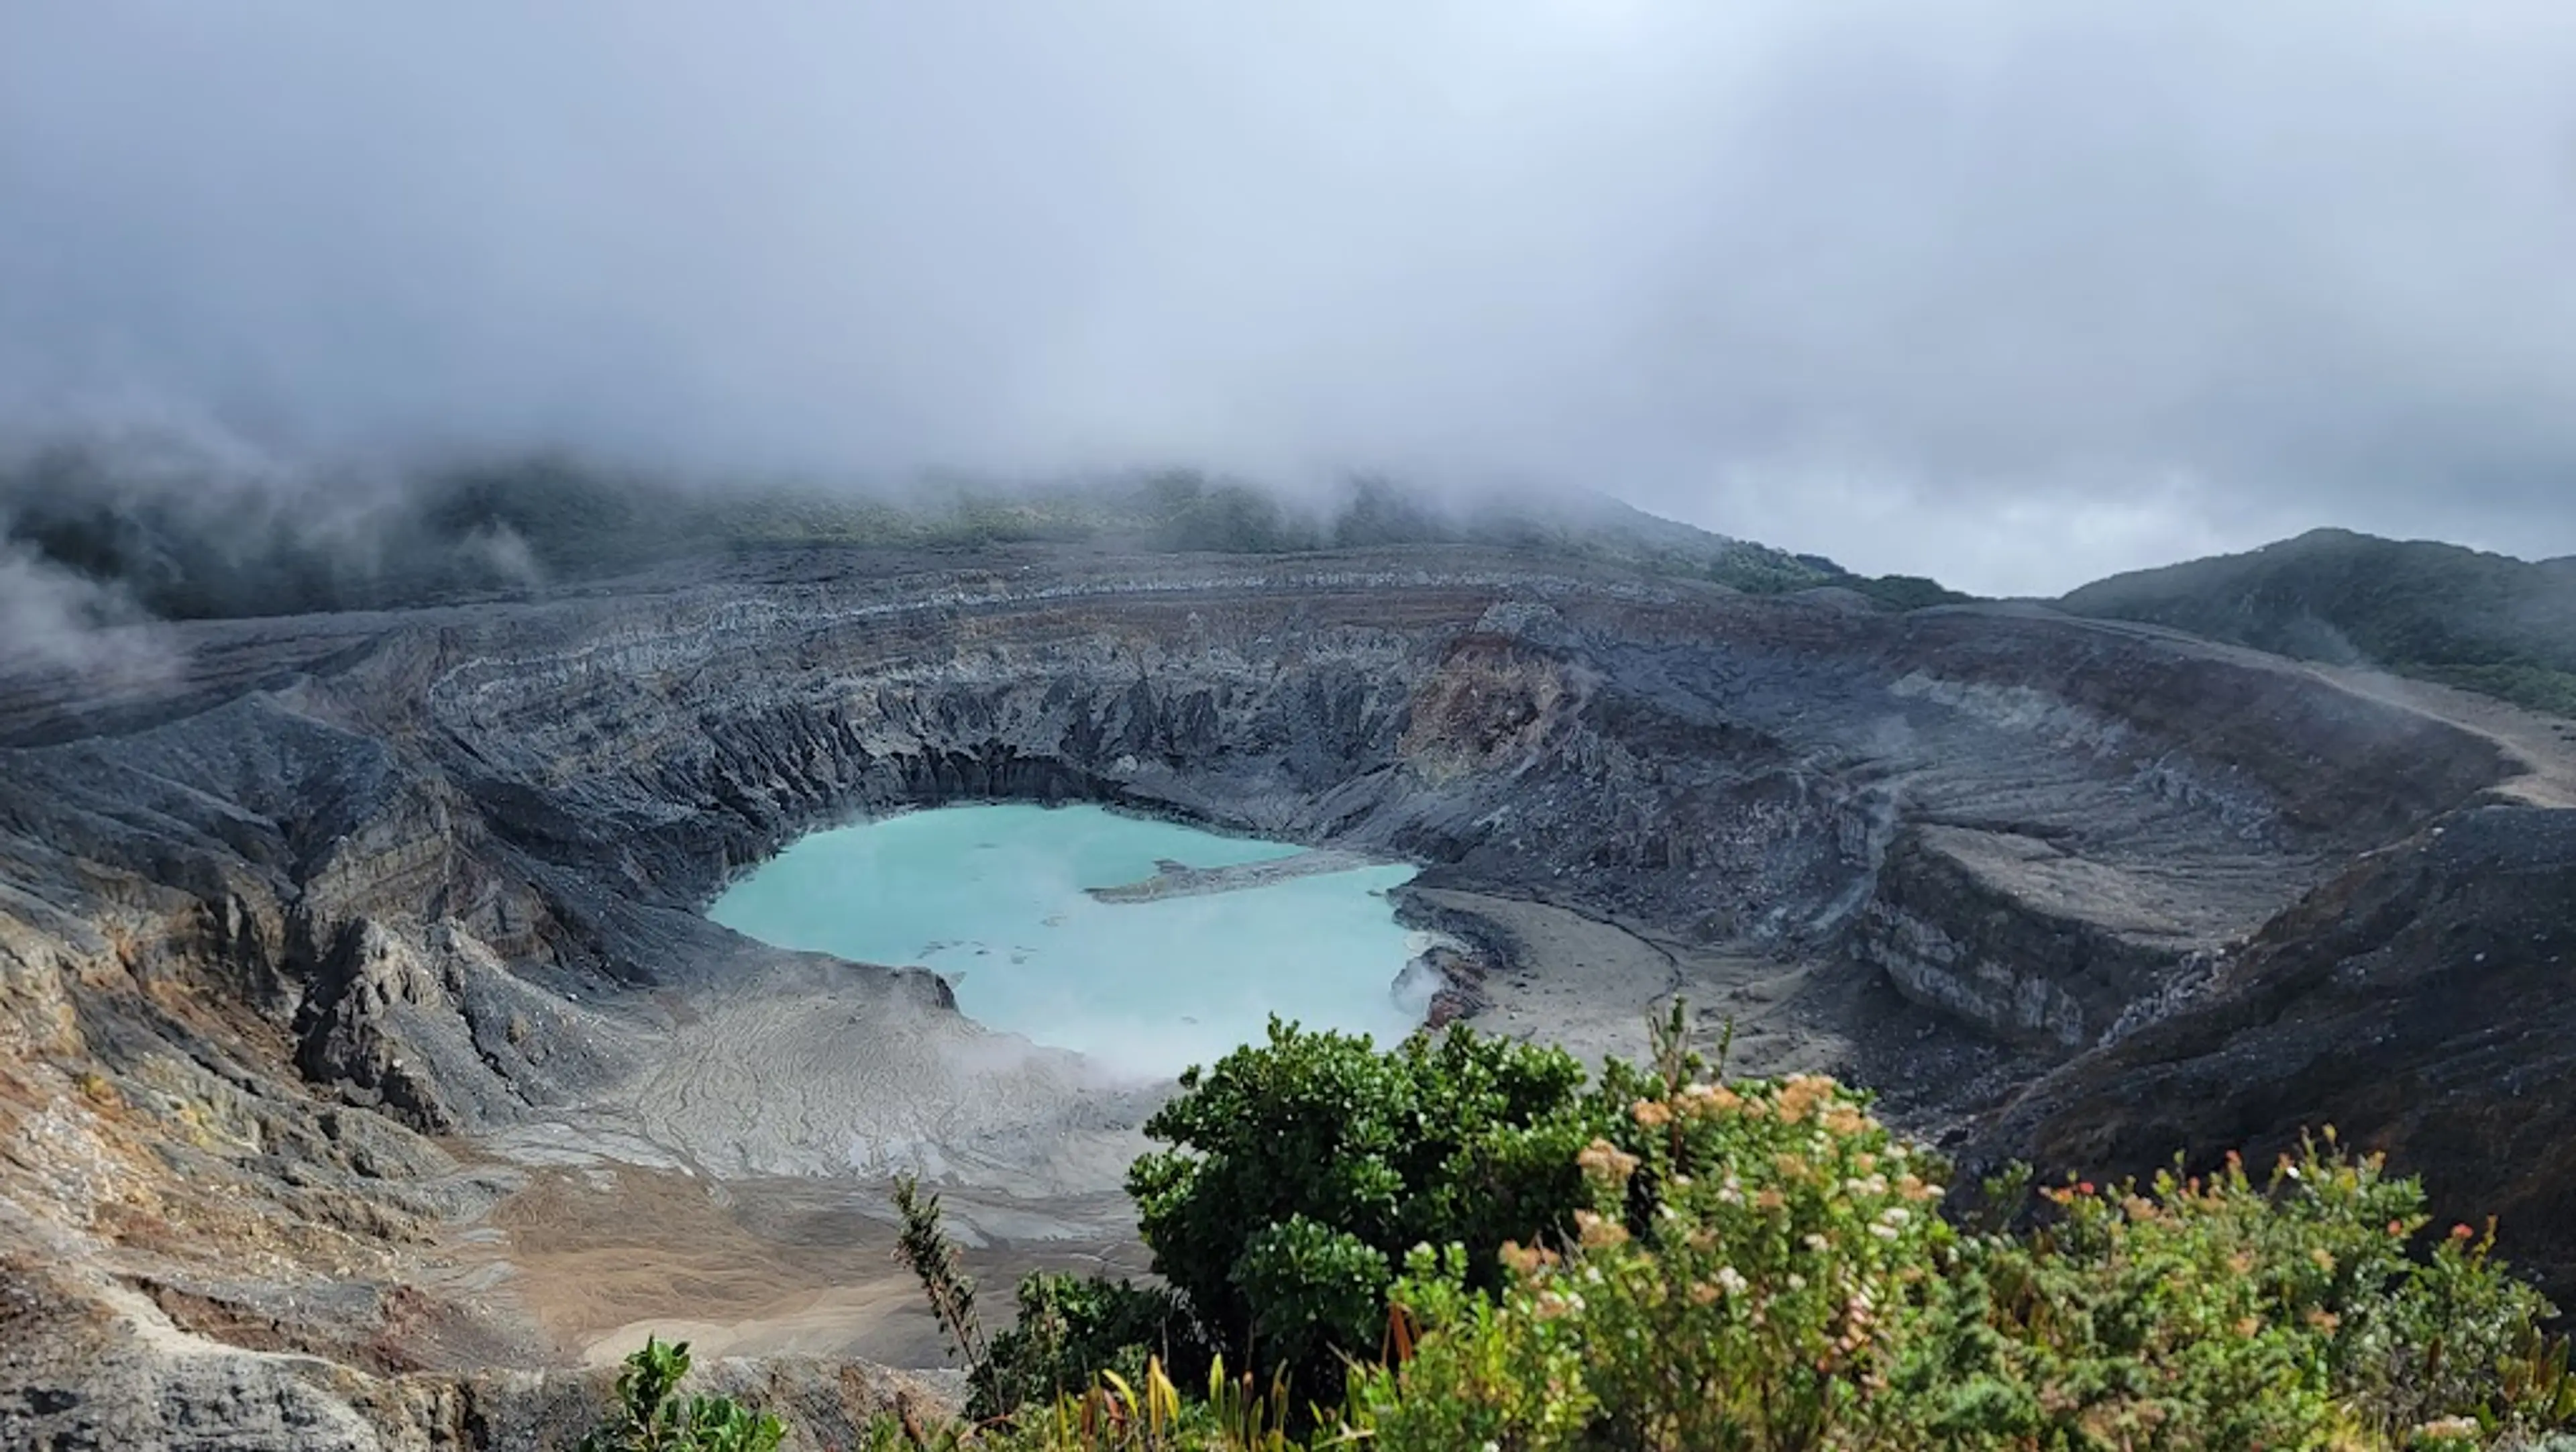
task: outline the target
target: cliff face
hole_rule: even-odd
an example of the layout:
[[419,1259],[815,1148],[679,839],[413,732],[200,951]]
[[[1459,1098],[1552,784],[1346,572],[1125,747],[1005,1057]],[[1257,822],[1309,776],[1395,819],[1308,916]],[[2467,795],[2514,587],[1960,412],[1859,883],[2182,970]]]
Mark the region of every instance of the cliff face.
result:
[[[2209,962],[2362,852],[2411,835],[2517,769],[2491,740],[2280,662],[2152,632],[1994,609],[1881,614],[1452,548],[1293,558],[1265,565],[1031,550],[961,558],[808,552],[525,603],[195,624],[177,634],[178,667],[143,691],[24,679],[0,688],[0,1228],[156,1354],[207,1353],[240,1324],[334,1361],[431,1376],[544,1354],[466,1291],[404,1302],[431,1233],[507,1189],[511,1163],[601,1153],[717,1174],[845,1174],[913,1164],[974,1184],[1095,1189],[1151,1097],[1073,1057],[977,1030],[928,973],[779,952],[714,927],[698,912],[727,879],[803,831],[862,813],[958,799],[1101,800],[1315,844],[1411,856],[1437,885],[1559,902],[1669,936],[1813,959],[1850,954],[1956,1025],[2063,1058],[2185,996]],[[1935,1123],[1970,1107],[1966,1086],[1917,1096]]]
[[1979,1131],[1981,1158],[2032,1157],[2045,1168],[2148,1175],[2180,1156],[2197,1170],[2240,1148],[2256,1163],[2331,1125],[2347,1143],[2389,1153],[2397,1167],[2423,1176],[2436,1204],[2459,1216],[2500,1215],[2509,1256],[2562,1293],[2576,1280],[2576,992],[2576,812],[2493,805],[2467,812],[2350,866],[2264,927],[2193,1003],[2047,1075]]

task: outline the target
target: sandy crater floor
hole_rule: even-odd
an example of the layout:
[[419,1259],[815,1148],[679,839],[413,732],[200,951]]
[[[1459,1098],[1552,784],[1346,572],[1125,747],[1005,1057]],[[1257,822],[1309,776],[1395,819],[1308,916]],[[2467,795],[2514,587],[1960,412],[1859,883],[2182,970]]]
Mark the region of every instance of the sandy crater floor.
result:
[[[608,1145],[593,1165],[540,1165],[478,1225],[462,1227],[447,1252],[458,1273],[537,1324],[566,1361],[611,1362],[651,1334],[689,1339],[703,1354],[852,1357],[912,1368],[945,1365],[947,1351],[910,1274],[893,1259],[896,1232],[886,1180],[853,1176],[717,1177],[680,1168],[622,1162]],[[1916,1022],[1904,1006],[1858,970],[1681,945],[1559,905],[1427,887],[1418,891],[1438,907],[1479,918],[1511,943],[1511,961],[1485,983],[1494,1006],[1473,1022],[1478,1031],[1564,1046],[1586,1061],[1643,1054],[1649,1008],[1683,992],[1710,1042],[1732,1021],[1734,1070],[1752,1073],[1847,1069],[1864,1047],[1849,1036],[1848,1024]],[[940,1186],[952,1230],[968,1246],[967,1265],[982,1285],[986,1324],[1006,1324],[1014,1310],[1009,1290],[1032,1269],[1142,1277],[1151,1264],[1119,1182],[1141,1135],[1087,1154],[1087,1186],[1021,1196],[984,1184]]]

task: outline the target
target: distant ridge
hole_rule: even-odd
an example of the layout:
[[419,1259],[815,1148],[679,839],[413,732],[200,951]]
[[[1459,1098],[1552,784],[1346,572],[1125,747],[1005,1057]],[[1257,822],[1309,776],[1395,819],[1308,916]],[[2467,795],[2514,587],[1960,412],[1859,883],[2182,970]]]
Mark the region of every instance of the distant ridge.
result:
[[99,455],[67,447],[0,469],[0,544],[114,589],[150,614],[171,618],[231,617],[401,606],[608,577],[680,558],[815,546],[868,546],[936,550],[1086,540],[1149,553],[1283,554],[1332,549],[1468,543],[1706,580],[1760,595],[1838,587],[1897,610],[1967,599],[1925,578],[1855,576],[1831,560],[1724,536],[1645,513],[1603,495],[1542,493],[1449,504],[1398,483],[1365,478],[1326,498],[1297,498],[1251,483],[1182,469],[1041,484],[954,478],[891,489],[742,483],[672,484],[549,455],[502,459],[334,495],[324,484],[199,481],[177,471],[142,477]]
[[2536,709],[2576,717],[2576,556],[2533,562],[2432,541],[2395,541],[2338,529],[2320,529],[2248,553],[2212,557],[2115,576],[2081,587],[2056,603],[2073,614],[2162,624],[2213,639],[2328,663],[2361,664],[2491,694]]

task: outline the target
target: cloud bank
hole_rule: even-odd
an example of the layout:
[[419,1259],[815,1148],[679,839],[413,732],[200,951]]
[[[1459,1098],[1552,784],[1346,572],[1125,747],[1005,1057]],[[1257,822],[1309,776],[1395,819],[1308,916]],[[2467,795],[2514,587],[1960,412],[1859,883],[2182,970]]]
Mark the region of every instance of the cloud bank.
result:
[[2330,522],[2538,553],[2576,552],[2576,39],[2576,10],[2550,0],[2066,6],[2035,0],[1310,0],[1306,3],[586,4],[96,3],[0,11],[0,439],[142,425],[200,431],[286,458],[380,461],[444,452],[559,446],[680,472],[893,480],[933,467],[1037,474],[1178,460],[1291,479],[1373,468],[1461,486],[1594,489],[1718,530],[1991,591],[2033,591]]
[[100,686],[141,685],[159,682],[174,665],[165,642],[124,592],[65,569],[18,545],[0,545],[0,648],[0,675],[77,672]]

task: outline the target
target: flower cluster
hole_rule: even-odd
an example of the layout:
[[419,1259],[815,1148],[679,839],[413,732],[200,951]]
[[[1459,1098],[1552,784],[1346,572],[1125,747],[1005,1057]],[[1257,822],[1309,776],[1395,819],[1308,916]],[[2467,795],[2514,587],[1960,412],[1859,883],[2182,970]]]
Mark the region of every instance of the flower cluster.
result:
[[[2039,1191],[2044,1223],[2036,1231],[1961,1232],[1939,1216],[1946,1167],[1880,1126],[1863,1097],[1820,1075],[1767,1082],[1671,1081],[1625,1101],[1634,1137],[1594,1139],[1575,1157],[1594,1198],[1562,1245],[1507,1247],[1502,1304],[1471,1308],[1422,1262],[1394,1294],[1433,1328],[1410,1362],[1365,1377],[1354,1416],[1381,1452],[1421,1452],[1484,1443],[1528,1451],[1616,1446],[1651,1452],[1805,1448],[2472,1448],[2494,1446],[2576,1417],[2565,1344],[2538,1336],[2548,1305],[2489,1258],[2493,1238],[2460,1225],[2426,1243],[2420,1190],[2330,1143],[2309,1146],[2258,1181],[2235,1156],[2213,1175],[2109,1186],[2078,1178]],[[1544,1389],[1510,1372],[1521,1364],[1548,1368]]]
[[[1543,1324],[1579,1353],[1583,1395],[1621,1423],[1631,1444],[1655,1449],[1830,1445],[1838,1428],[1863,1426],[1889,1393],[1890,1351],[1925,1304],[1929,1267],[1953,1233],[1930,1209],[1942,1193],[1921,1153],[1898,1141],[1868,1113],[1866,1100],[1827,1076],[1800,1075],[1774,1082],[1718,1083],[1694,1077],[1634,1099],[1628,1116],[1640,1131],[1629,1148],[1598,1138],[1577,1155],[1596,1202],[1577,1216],[1574,1242],[1557,1251],[1512,1246],[1503,1259],[1513,1278],[1501,1315]],[[1380,1427],[1386,1445],[1401,1445],[1400,1427]]]

